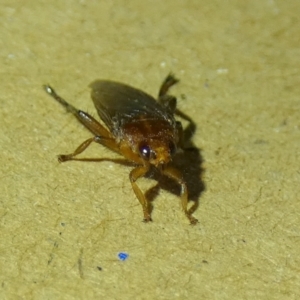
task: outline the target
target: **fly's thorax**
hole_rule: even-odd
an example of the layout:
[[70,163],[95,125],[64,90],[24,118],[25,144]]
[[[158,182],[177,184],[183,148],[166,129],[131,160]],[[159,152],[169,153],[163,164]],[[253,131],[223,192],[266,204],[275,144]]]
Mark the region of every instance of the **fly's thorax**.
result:
[[126,143],[134,154],[139,156],[140,160],[157,166],[168,163],[172,158],[176,151],[179,138],[175,120],[170,120],[142,120],[128,123],[123,126],[121,130],[122,134],[121,141],[122,144],[126,141]]

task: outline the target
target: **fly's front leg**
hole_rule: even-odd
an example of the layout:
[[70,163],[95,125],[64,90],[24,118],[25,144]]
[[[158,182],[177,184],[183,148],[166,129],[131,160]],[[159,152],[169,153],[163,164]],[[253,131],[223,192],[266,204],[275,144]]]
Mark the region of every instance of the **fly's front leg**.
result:
[[146,174],[149,169],[148,165],[144,166],[139,166],[134,169],[131,171],[129,176],[132,187],[135,194],[139,201],[142,206],[144,215],[144,220],[142,221],[147,222],[152,221],[150,213],[149,204],[144,194],[141,190],[137,185],[136,183],[137,179],[138,179]]
[[176,76],[172,75],[174,74],[169,74],[165,79],[160,88],[159,93],[159,98],[160,98],[166,95],[170,87],[174,85],[180,81],[174,77]]
[[97,136],[88,139],[78,146],[78,147],[73,153],[65,155],[59,155],[58,158],[59,162],[64,162],[70,160],[83,160],[75,157],[78,155],[88,148],[92,142],[100,143],[101,144],[114,151],[119,153],[118,145],[116,143],[114,139]]
[[159,91],[158,101],[164,106],[172,113],[174,113],[176,109],[177,103],[177,99],[173,96],[167,94],[168,91],[170,87],[178,82],[178,80],[171,74],[167,76],[167,77],[164,81]]
[[187,115],[181,111],[177,109],[175,110],[175,114],[184,120],[188,122],[188,124],[184,130],[183,130],[182,134],[183,140],[183,144],[185,144],[189,141],[190,141],[196,130],[196,125],[194,121]]
[[183,179],[182,174],[176,169],[170,166],[166,166],[162,171],[162,173],[176,181],[181,187],[181,202],[182,208],[186,216],[189,220],[191,225],[193,225],[197,223],[198,221],[194,216],[193,218],[191,211],[187,209],[188,203],[188,193],[186,184]]

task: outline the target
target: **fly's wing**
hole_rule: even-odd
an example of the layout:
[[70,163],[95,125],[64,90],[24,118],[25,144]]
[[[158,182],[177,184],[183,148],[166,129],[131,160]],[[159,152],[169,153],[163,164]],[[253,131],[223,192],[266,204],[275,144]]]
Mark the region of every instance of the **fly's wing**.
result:
[[160,104],[151,96],[139,90],[124,84],[116,82],[103,80],[96,80],[88,86],[92,89],[91,96],[98,113],[100,117],[113,134],[117,136],[117,131],[118,127],[139,117],[142,117],[146,119],[152,119],[167,120],[168,122],[175,123],[173,115],[165,108]]

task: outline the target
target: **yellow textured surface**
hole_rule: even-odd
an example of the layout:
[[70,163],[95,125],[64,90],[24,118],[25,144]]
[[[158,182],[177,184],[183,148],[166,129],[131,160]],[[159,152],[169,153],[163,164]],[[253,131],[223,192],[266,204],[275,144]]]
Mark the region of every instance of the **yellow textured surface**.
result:
[[[300,49],[300,1],[201,1],[157,1],[1,1],[0,20],[1,93],[0,98],[1,187],[0,208],[0,299],[300,299],[300,217],[299,185],[300,173]],[[72,151],[91,135],[42,90],[41,85],[49,82],[63,96],[73,104],[96,115],[89,94],[88,84],[98,78],[117,80],[133,85],[155,95],[162,80],[171,70],[182,80],[171,92],[178,97],[178,106],[196,121],[198,128],[193,141],[200,148],[203,159],[205,192],[200,196],[200,205],[195,215],[201,223],[194,227],[190,227],[179,208],[178,196],[162,189],[155,199],[152,224],[143,224],[141,208],[131,189],[128,177],[130,168],[106,162],[102,163],[58,162],[55,155]],[[84,156],[109,157],[111,152],[96,144]],[[118,261],[117,254],[121,251],[129,252],[129,259],[124,262]],[[143,188],[156,184],[150,179],[143,179],[140,183]]]

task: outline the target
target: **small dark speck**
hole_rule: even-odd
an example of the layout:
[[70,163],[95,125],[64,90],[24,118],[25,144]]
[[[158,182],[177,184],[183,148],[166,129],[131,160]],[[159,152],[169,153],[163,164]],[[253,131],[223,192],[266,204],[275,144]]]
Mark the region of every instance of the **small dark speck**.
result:
[[246,243],[246,240],[244,239],[239,239],[236,241]]
[[202,263],[207,264],[208,264],[208,261],[206,260],[202,260]]
[[97,269],[100,271],[104,270],[101,268],[103,267],[98,266],[97,265]]
[[263,145],[263,144],[267,144],[268,142],[266,140],[260,139],[256,139],[254,142],[254,144]]
[[280,125],[282,126],[286,126],[287,124],[287,119],[284,119]]
[[64,227],[66,224],[62,222],[61,225],[62,226]]
[[220,147],[215,151],[215,155],[219,155],[221,150],[221,147]]

